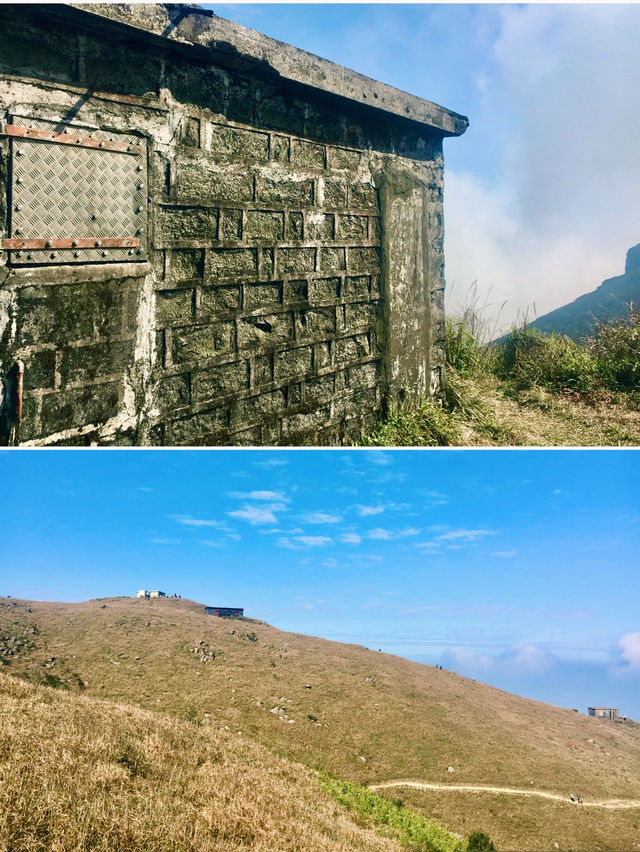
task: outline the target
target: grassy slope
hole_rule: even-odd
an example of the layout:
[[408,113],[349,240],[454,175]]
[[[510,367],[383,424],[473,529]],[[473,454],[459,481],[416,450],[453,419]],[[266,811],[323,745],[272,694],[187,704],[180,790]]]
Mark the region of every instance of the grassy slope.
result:
[[[585,798],[640,798],[640,730],[604,722],[508,694],[457,675],[358,647],[285,633],[265,624],[205,617],[202,606],[187,601],[114,599],[76,604],[27,603],[0,599],[0,635],[26,637],[35,647],[25,647],[12,659],[8,670],[39,681],[53,675],[75,690],[85,680],[87,694],[135,704],[185,719],[210,720],[210,728],[222,732],[226,726],[284,756],[327,769],[338,777],[365,783],[400,778],[538,788],[563,793],[580,791]],[[564,848],[574,845],[578,823],[591,826],[598,838],[599,814],[557,809],[554,839]],[[598,842],[603,848],[629,847],[639,815],[633,810],[607,816],[607,830]],[[525,806],[540,817],[532,835],[523,833],[513,845],[530,848],[546,846],[547,829],[541,821],[549,806],[532,800]],[[465,796],[466,833],[476,827],[492,833],[482,824],[483,805],[475,793]],[[498,809],[491,829],[497,833],[509,831],[510,809]],[[217,655],[204,664],[189,649],[202,642]],[[55,655],[54,668],[43,668],[43,660]],[[460,832],[457,818],[445,824]],[[34,625],[38,634],[27,632]]]
[[448,413],[436,407],[436,403],[427,403],[421,412],[409,410],[392,415],[369,435],[363,443],[370,446],[429,446],[438,445],[463,446],[640,446],[640,412],[622,395],[612,399],[589,402],[573,396],[554,393],[540,386],[518,391],[492,374],[480,374],[469,378],[455,377],[455,388],[463,402]]
[[474,408],[480,415],[476,417],[461,415],[459,445],[530,446],[634,446],[640,444],[640,412],[625,404],[622,396],[616,401],[587,402],[568,396],[563,396],[538,387],[517,392],[494,376],[478,376],[471,379],[457,379],[465,388],[465,396],[475,400]]
[[157,713],[30,685],[0,673],[0,848],[14,852],[136,849],[148,852],[231,852],[237,850],[299,850],[302,836],[305,850],[352,852],[363,849],[399,851],[399,845],[355,824],[323,790],[305,767],[281,759],[232,732],[210,730]]

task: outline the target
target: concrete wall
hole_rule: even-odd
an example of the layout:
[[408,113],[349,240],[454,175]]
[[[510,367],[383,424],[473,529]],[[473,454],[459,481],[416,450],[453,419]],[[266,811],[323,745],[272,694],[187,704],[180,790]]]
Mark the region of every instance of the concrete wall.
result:
[[[4,5],[0,38],[0,121],[90,135],[98,139],[134,137],[143,143],[148,201],[140,251],[102,261],[96,253],[72,264],[65,249],[27,263],[7,249],[0,254],[0,375],[6,377],[0,419],[0,441],[15,442],[16,386],[10,372],[16,360],[24,361],[24,400],[18,440],[28,444],[150,444],[155,445],[348,443],[370,429],[387,401],[437,390],[444,379],[443,320],[442,137],[464,132],[465,119],[390,89],[335,66],[291,48],[269,52],[276,43],[217,18],[178,16],[168,7],[91,7],[90,11],[61,7]],[[17,141],[0,135],[0,229],[11,238],[11,177]],[[361,101],[368,97],[388,103],[384,111]]]

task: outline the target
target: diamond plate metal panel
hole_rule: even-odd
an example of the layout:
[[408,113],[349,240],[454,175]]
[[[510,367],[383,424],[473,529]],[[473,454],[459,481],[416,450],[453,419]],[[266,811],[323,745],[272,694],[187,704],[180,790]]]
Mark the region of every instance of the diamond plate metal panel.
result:
[[10,138],[11,171],[10,194],[10,231],[7,237],[16,239],[92,240],[139,238],[140,248],[116,248],[112,247],[13,251],[9,253],[10,263],[17,265],[128,261],[146,259],[147,201],[147,169],[146,140],[132,134],[113,133],[25,118],[14,117],[12,123],[59,132],[76,132],[98,139],[112,140],[135,146],[143,151],[140,155],[83,147],[76,148],[66,144],[26,138]]

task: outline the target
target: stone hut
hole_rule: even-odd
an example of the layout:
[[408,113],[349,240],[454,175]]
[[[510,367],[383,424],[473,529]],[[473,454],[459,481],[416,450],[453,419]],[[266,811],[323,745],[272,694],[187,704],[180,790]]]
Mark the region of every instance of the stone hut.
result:
[[197,7],[170,4],[2,5],[0,12],[0,298],[0,443],[35,445],[248,445],[347,444],[372,427],[387,402],[438,392],[444,383],[443,138],[465,132],[466,117],[244,28]]
[[205,614],[220,617],[234,617],[239,618],[243,617],[244,612],[243,608],[222,607],[212,606],[205,606]]
[[605,719],[614,720],[618,718],[619,711],[618,708],[614,708],[595,706],[593,707],[588,707],[588,715]]

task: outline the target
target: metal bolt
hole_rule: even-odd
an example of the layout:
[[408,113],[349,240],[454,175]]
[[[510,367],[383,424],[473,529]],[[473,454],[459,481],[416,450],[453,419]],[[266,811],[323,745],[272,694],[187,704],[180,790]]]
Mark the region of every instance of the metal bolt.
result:
[[142,190],[143,188],[143,184],[141,183],[140,182],[137,186],[137,190]]
[[45,245],[46,248],[52,248],[53,246],[53,242],[50,240],[48,240]]
[[101,242],[100,240],[96,240],[95,243],[95,247],[99,247],[101,246]]
[[21,206],[19,205],[15,205],[15,211],[19,211],[21,210]]
[[138,228],[136,231],[136,236],[139,236],[143,234],[143,228]]
[[143,252],[142,251],[141,248],[137,248],[136,250],[136,254],[139,255]]
[[52,258],[50,259],[55,259],[57,255],[57,253],[56,252],[52,252],[50,256]]
[[91,219],[94,221],[96,221],[98,217],[97,216],[96,214],[92,214]]
[[106,257],[108,253],[106,250],[103,250],[101,254],[102,254],[102,257]]
[[76,140],[76,144],[81,144],[82,140],[82,138],[78,137]]
[[27,259],[30,260],[34,259],[33,258],[33,255],[30,253],[27,254]]
[[17,149],[16,151],[16,155],[18,156],[22,156],[24,152],[23,151],[22,149]]
[[16,183],[19,184],[21,184],[23,181],[21,177],[17,177],[16,179]]
[[142,165],[138,165],[136,170],[139,172],[143,170],[143,166]]
[[128,251],[128,255],[133,255],[133,249],[129,249]]
[[99,147],[102,148],[104,147],[104,143],[102,140],[99,144]]
[[17,251],[15,256],[19,258],[22,257],[22,251]]
[[80,253],[77,251],[74,252],[74,257],[77,258],[81,257],[80,256]]
[[72,242],[72,247],[75,248],[78,246],[78,242],[79,241],[75,240],[73,241]]
[[19,236],[21,232],[20,231],[19,229],[15,229],[15,236]]
[[141,213],[143,208],[140,206],[139,205],[136,209],[136,214],[140,214]]

